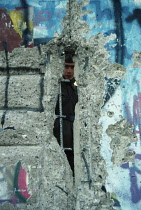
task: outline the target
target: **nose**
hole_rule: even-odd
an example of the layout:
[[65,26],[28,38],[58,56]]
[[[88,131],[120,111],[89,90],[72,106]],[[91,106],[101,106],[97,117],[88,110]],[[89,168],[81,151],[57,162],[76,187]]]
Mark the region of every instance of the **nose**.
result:
[[67,70],[69,72],[73,71],[71,70],[73,69],[69,66]]

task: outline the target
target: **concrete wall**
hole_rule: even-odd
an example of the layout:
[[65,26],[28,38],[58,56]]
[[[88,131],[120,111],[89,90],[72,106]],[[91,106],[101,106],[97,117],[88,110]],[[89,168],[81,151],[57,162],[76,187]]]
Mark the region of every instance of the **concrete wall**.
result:
[[[0,20],[1,24],[0,47],[0,85],[1,89],[0,102],[0,117],[1,121],[0,136],[1,161],[0,172],[0,209],[74,209],[121,209],[125,210],[140,209],[141,202],[140,187],[140,161],[141,157],[140,142],[140,44],[140,1],[112,1],[108,0],[104,1],[78,1],[74,0],[70,1],[31,1],[7,1],[0,1]],[[75,182],[64,153],[57,143],[52,133],[53,123],[55,118],[54,111],[58,89],[58,78],[62,75],[64,59],[63,52],[69,50],[74,52],[75,68],[75,75],[78,84],[79,102],[76,108],[76,118],[74,126],[75,166]],[[87,168],[84,161],[85,157],[89,168]]]

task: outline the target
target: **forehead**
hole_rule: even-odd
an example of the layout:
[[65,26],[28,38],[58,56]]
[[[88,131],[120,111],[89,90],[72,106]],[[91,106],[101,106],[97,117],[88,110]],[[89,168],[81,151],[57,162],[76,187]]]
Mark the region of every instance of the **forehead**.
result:
[[65,69],[72,68],[70,69],[74,69],[74,65],[66,65],[65,63]]

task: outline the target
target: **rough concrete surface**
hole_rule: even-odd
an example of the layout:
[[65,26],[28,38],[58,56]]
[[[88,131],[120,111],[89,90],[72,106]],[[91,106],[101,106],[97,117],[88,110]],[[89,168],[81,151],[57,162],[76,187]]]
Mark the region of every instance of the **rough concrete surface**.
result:
[[[82,34],[88,32],[88,27],[86,22],[80,20],[83,14],[81,8],[90,2],[88,1],[77,2],[73,0],[71,5],[67,5],[68,12],[62,24],[64,28],[60,36],[49,42],[47,45],[33,48],[25,48],[21,47],[8,54],[8,61],[6,61],[4,52],[0,52],[0,66],[1,70],[0,83],[2,93],[0,97],[0,111],[1,121],[3,126],[0,131],[1,159],[1,166],[6,166],[15,165],[20,161],[28,176],[28,188],[31,196],[23,203],[14,204],[6,202],[0,205],[0,209],[34,209],[41,210],[45,209],[54,210],[84,210],[88,209],[97,210],[108,210],[113,209],[113,201],[110,195],[105,188],[105,182],[107,174],[105,161],[100,153],[102,128],[98,123],[101,116],[101,108],[103,104],[103,98],[105,86],[105,82],[104,77],[120,79],[126,72],[125,68],[121,65],[116,63],[110,65],[108,53],[104,47],[107,42],[115,38],[115,34],[105,38],[103,34],[98,34],[96,37],[84,38]],[[76,108],[76,117],[74,133],[75,159],[75,181],[64,153],[58,144],[52,133],[53,123],[55,118],[54,111],[58,90],[58,78],[62,75],[63,69],[64,57],[61,53],[69,48],[74,52],[75,68],[75,74],[78,85],[79,102]],[[132,132],[130,127],[122,121],[114,125],[109,126],[107,133],[112,138],[111,145],[113,152],[112,161],[116,164],[129,159],[128,144],[135,140],[134,137],[128,139]],[[127,145],[119,144],[122,158],[115,147],[118,138],[121,144],[126,139]],[[85,161],[87,162],[87,168]]]
[[113,152],[112,156],[112,160],[111,160],[115,166],[120,166],[122,163],[127,162],[129,161],[134,162],[134,157],[135,153],[133,151],[129,151],[129,147],[132,142],[137,142],[137,138],[135,134],[133,132],[133,127],[129,124],[128,124],[124,118],[113,125],[109,125],[109,126],[106,132],[112,139],[110,146]]

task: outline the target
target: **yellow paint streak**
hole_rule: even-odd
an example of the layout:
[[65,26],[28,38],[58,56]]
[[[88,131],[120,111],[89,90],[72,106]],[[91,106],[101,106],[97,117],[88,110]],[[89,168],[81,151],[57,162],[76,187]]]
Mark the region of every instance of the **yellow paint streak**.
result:
[[[22,12],[14,10],[11,10],[9,16],[10,14],[10,17],[13,23],[15,31],[19,34],[22,39],[22,35],[23,29],[24,31],[27,27],[25,22],[24,21],[24,14]],[[34,25],[33,22],[30,21],[29,24],[29,29],[32,33]]]
[[18,11],[12,10],[11,9],[9,16],[10,14],[10,18],[11,18],[14,25],[14,28],[15,30],[20,36],[22,39],[22,29],[25,24],[23,23],[23,19],[24,17],[22,13]]

